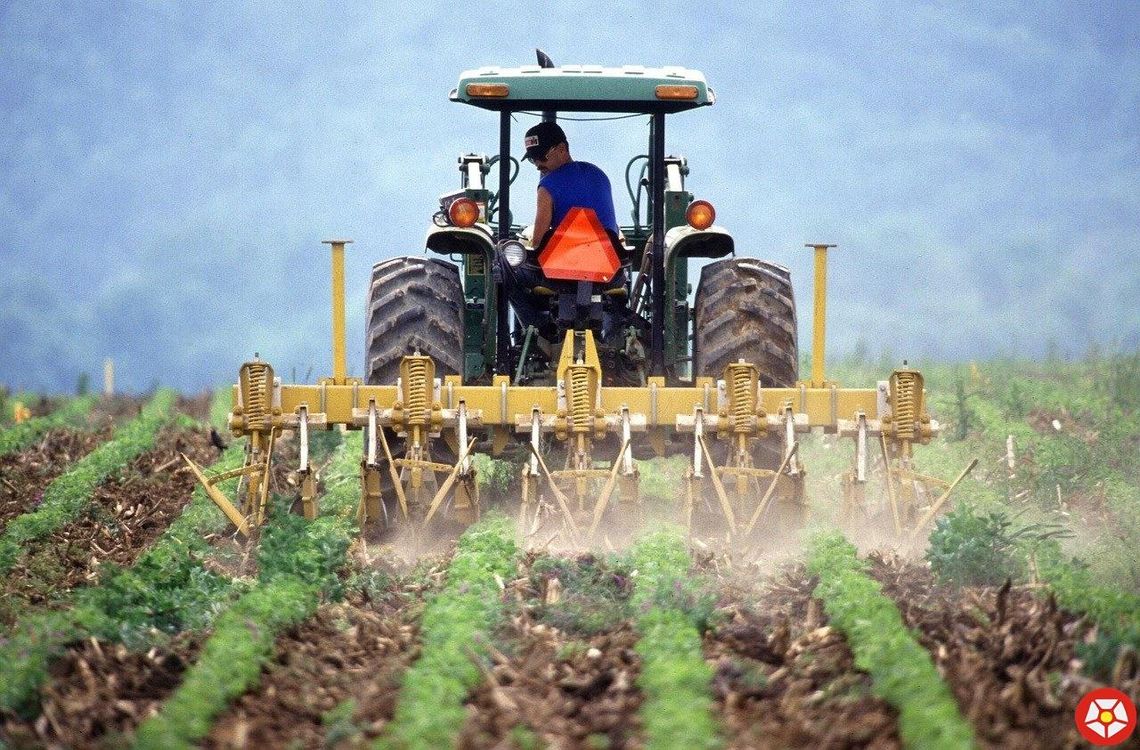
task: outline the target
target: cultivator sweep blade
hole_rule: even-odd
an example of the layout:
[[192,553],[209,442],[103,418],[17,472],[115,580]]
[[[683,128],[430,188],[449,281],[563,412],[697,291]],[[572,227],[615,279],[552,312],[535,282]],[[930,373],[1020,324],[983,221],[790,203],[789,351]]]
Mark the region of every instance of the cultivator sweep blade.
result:
[[[691,386],[667,386],[663,378],[649,378],[645,387],[603,387],[602,368],[591,331],[569,331],[564,340],[554,386],[512,386],[509,377],[496,377],[491,385],[465,385],[459,376],[436,377],[432,358],[418,354],[405,356],[395,385],[366,385],[351,379],[327,379],[316,385],[282,385],[268,364],[257,359],[242,365],[229,424],[234,434],[250,438],[244,467],[210,479],[188,460],[211,497],[243,533],[264,521],[274,443],[283,430],[293,430],[301,442],[302,497],[306,516],[314,517],[318,509],[308,459],[308,430],[339,425],[365,433],[361,470],[360,524],[409,524],[422,529],[443,515],[466,524],[480,517],[480,500],[472,456],[477,447],[499,455],[512,439],[524,441],[530,454],[521,471],[520,527],[527,533],[560,536],[568,543],[585,544],[603,537],[611,521],[638,516],[640,509],[639,476],[633,448],[690,455],[679,519],[692,529],[695,509],[701,509],[728,542],[739,536],[763,538],[779,517],[795,526],[804,520],[804,470],[797,437],[814,429],[854,440],[856,460],[845,480],[844,513],[866,512],[865,486],[869,479],[868,446],[877,439],[883,451],[884,476],[896,534],[912,532],[929,522],[966,471],[950,484],[915,472],[911,461],[913,445],[927,443],[940,429],[926,412],[921,374],[910,368],[896,371],[876,389],[826,387],[763,388],[756,366],[745,361],[728,364],[721,379],[696,378]],[[213,485],[234,475],[247,478],[240,511]],[[758,466],[759,445],[778,448],[777,460]],[[561,454],[561,466],[550,468],[551,445]],[[432,459],[445,453],[456,457],[446,462]],[[934,487],[944,492],[931,502]]]

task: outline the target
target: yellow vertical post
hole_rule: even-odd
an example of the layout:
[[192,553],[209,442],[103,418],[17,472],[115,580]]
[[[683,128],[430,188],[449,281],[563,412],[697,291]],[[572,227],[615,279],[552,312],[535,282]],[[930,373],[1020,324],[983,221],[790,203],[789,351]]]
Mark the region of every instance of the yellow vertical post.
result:
[[833,244],[815,244],[809,243],[805,247],[815,248],[814,309],[813,345],[811,387],[822,388],[826,385],[825,374],[826,298],[827,272],[827,249],[837,246]]
[[350,244],[353,240],[327,240],[322,242],[331,246],[332,323],[333,355],[333,384],[340,385],[346,384],[345,311],[345,293],[344,252],[346,244]]

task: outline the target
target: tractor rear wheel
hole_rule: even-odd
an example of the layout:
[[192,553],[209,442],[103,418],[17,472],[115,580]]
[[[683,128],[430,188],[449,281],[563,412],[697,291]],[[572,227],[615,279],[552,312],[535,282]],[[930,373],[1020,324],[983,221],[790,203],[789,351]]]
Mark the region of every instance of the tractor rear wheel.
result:
[[758,367],[762,387],[794,387],[798,377],[797,326],[793,292],[789,270],[775,263],[747,258],[734,258],[711,263],[703,268],[695,299],[694,373],[720,379],[726,366],[742,358]]
[[[378,263],[373,267],[366,316],[366,383],[372,385],[396,385],[403,356],[418,353],[430,356],[435,364],[435,377],[460,374],[463,366],[463,320],[464,298],[457,266],[442,260],[424,257],[397,257]],[[380,470],[380,488],[388,519],[397,519],[399,512],[395,505],[396,494],[387,467]],[[455,463],[458,455],[444,439],[437,438],[431,441],[431,459],[441,463]],[[395,458],[405,456],[406,441],[389,428],[383,428],[387,442]],[[413,517],[421,516],[427,507],[415,507]],[[434,484],[431,472],[427,472],[429,483]]]
[[[742,359],[758,366],[761,387],[793,388],[798,378],[797,322],[789,269],[774,263],[748,258],[734,258],[711,263],[703,268],[695,300],[694,373],[720,379],[727,365]],[[803,477],[802,472],[794,477],[785,476],[780,479],[783,489],[778,490],[775,503],[762,524],[765,536],[802,526],[806,509],[801,498]],[[770,432],[766,438],[754,442],[752,459],[754,467],[775,470],[780,466],[783,453],[783,434]],[[714,462],[723,467],[730,456],[728,443],[716,439],[709,446]],[[758,485],[761,492],[767,488],[769,480],[763,478]],[[750,515],[752,506],[738,510]]]
[[435,363],[437,376],[461,374],[463,364],[463,319],[464,299],[457,266],[442,260],[423,257],[398,257],[378,263],[373,267],[368,299],[366,331],[366,383],[371,384],[394,385],[398,378],[402,357],[417,352],[431,357]]

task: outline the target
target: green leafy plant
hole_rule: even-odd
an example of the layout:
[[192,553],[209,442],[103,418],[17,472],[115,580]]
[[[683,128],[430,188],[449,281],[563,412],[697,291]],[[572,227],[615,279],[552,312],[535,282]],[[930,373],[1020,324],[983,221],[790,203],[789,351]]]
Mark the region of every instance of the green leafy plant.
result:
[[540,605],[537,612],[541,620],[569,633],[586,636],[612,629],[632,616],[630,569],[627,562],[616,558],[607,560],[591,555],[582,555],[577,558],[541,557],[533,562],[530,569],[532,584],[540,590],[544,590],[551,579],[558,579],[562,586],[562,596],[558,602]]
[[170,420],[176,396],[172,390],[161,390],[151,399],[138,417],[117,430],[113,439],[101,445],[77,463],[71,470],[57,478],[45,491],[41,504],[36,510],[19,516],[11,521],[0,538],[0,574],[8,571],[16,563],[26,543],[50,534],[76,518],[89,505],[92,493],[99,484],[134,458],[153,446],[160,428]]
[[270,658],[275,637],[284,629],[302,621],[316,610],[322,596],[331,597],[342,593],[338,572],[346,563],[346,553],[355,528],[352,510],[353,494],[344,478],[355,470],[361,437],[359,433],[344,441],[331,467],[329,487],[321,505],[322,516],[310,523],[279,509],[264,532],[259,553],[259,583],[216,619],[214,630],[197,662],[191,667],[182,683],[157,714],[140,725],[135,746],[143,748],[188,748],[208,733],[212,720],[233,699],[258,682],[263,664]]
[[1085,661],[1085,672],[1107,681],[1124,647],[1140,652],[1140,595],[1126,590],[1113,581],[1098,580],[1087,565],[1078,560],[1065,560],[1058,548],[1051,548],[1043,555],[1039,566],[1042,577],[1049,585],[1061,605],[1071,611],[1084,613],[1097,624],[1097,637],[1090,642],[1078,644],[1078,653]]
[[652,750],[671,748],[715,748],[721,745],[713,720],[710,688],[712,670],[703,658],[698,619],[690,608],[672,598],[677,591],[684,592],[683,602],[702,596],[695,593],[702,584],[690,574],[691,563],[679,530],[664,530],[642,537],[631,551],[631,563],[635,568],[633,602],[639,639],[635,648],[643,661],[637,683],[646,696],[639,712],[646,732],[646,747]]
[[514,570],[518,553],[512,523],[500,514],[489,513],[462,535],[448,570],[445,588],[428,602],[422,621],[422,656],[404,675],[394,717],[374,747],[407,750],[453,747],[466,716],[462,700],[479,682],[483,675],[473,659],[485,657],[487,634],[491,633],[502,614],[502,595],[494,576],[505,577]]
[[809,543],[808,571],[820,578],[814,594],[822,600],[832,624],[844,632],[854,654],[856,666],[872,675],[872,690],[899,710],[899,731],[905,746],[935,750],[942,748],[965,749],[975,746],[972,730],[959,711],[947,685],[941,679],[930,657],[905,626],[896,605],[883,594],[878,583],[865,574],[866,565],[858,559],[856,549],[837,532],[813,535]]
[[933,572],[939,579],[964,585],[999,585],[1008,578],[1019,580],[1026,575],[1028,557],[1049,540],[1067,537],[1072,534],[1056,524],[1046,523],[1018,524],[1003,511],[997,510],[983,513],[964,503],[939,519],[929,539],[930,543],[926,556]]
[[35,442],[38,438],[51,429],[75,425],[81,422],[91,410],[96,402],[96,398],[92,396],[83,396],[70,400],[50,414],[42,417],[36,417],[20,423],[9,426],[0,431],[0,457],[23,449]]

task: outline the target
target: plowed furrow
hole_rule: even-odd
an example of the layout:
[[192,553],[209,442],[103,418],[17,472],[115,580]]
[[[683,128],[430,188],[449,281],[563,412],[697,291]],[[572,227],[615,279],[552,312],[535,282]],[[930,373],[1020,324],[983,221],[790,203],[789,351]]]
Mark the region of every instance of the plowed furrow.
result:
[[986,748],[1068,748],[1082,745],[1073,720],[1074,710],[1084,692],[1094,687],[1076,671],[1075,648],[1084,628],[1076,616],[1058,609],[1053,599],[1026,587],[951,588],[937,585],[926,567],[895,556],[871,555],[871,573],[883,586],[883,592],[897,603],[906,625],[916,632],[954,694],[963,714],[973,724],[979,743]]
[[718,717],[729,749],[824,748],[901,748],[895,708],[871,693],[871,678],[855,668],[853,656],[842,633],[829,626],[819,603],[811,598],[813,583],[802,567],[784,572],[756,595],[741,590],[725,592],[722,623],[705,634],[705,654],[716,666],[714,685]]

